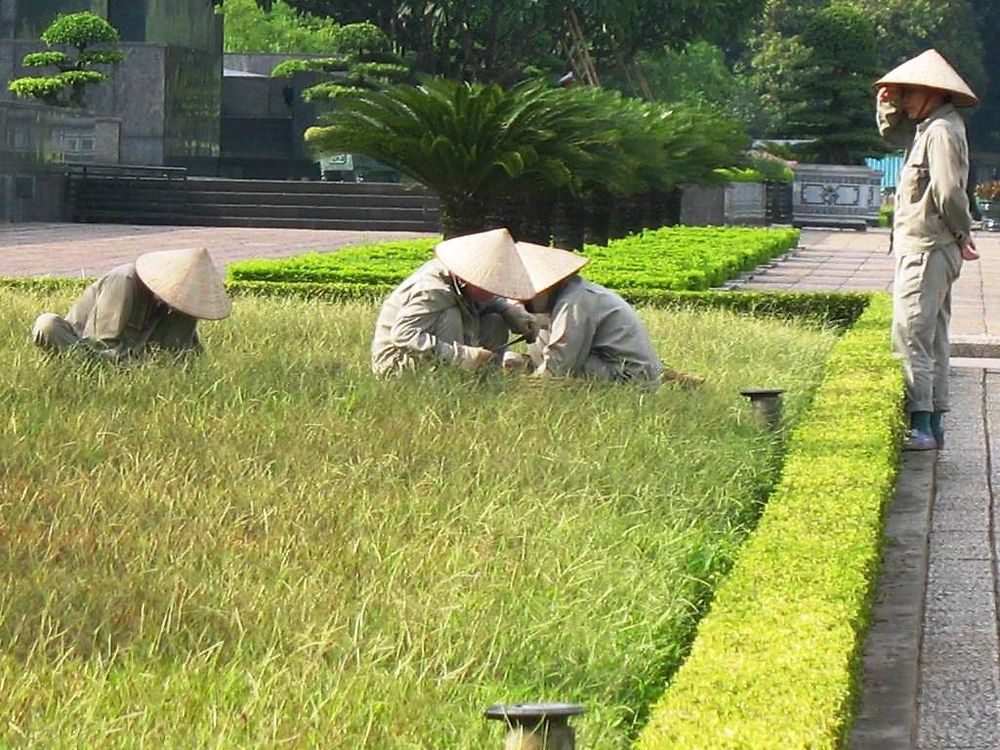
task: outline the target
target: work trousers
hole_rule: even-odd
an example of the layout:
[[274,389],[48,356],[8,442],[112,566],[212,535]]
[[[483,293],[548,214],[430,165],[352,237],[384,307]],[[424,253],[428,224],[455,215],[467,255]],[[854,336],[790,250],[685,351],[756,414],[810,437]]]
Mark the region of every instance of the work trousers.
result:
[[906,390],[906,411],[941,412],[948,410],[949,335],[948,330],[951,312],[951,287],[960,274],[962,260],[958,246],[952,244],[921,253],[897,255],[893,288],[893,326],[892,331],[893,351],[902,360]]

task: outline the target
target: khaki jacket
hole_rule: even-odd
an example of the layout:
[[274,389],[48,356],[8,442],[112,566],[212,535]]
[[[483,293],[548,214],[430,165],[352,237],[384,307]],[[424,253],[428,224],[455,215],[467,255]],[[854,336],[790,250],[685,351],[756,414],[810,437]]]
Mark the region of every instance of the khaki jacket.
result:
[[196,331],[197,319],[175,310],[157,301],[153,294],[138,278],[133,263],[117,266],[103,277],[89,286],[67,314],[66,320],[86,344],[97,350],[115,356],[128,356],[141,353],[147,346],[154,345],[171,350],[200,349]]
[[376,374],[385,375],[413,368],[419,360],[453,363],[456,359],[459,345],[477,346],[480,340],[480,315],[464,298],[455,286],[449,273],[438,260],[432,259],[424,264],[399,285],[383,303],[377,321],[371,348],[372,369]]
[[577,276],[572,278],[555,292],[551,310],[550,334],[537,373],[544,374],[608,377],[617,380],[658,381],[663,370],[663,364],[655,352],[649,334],[633,308],[613,291]]
[[962,244],[970,236],[972,221],[966,189],[969,169],[969,153],[964,122],[951,103],[941,106],[921,122],[914,124],[897,103],[878,102],[877,118],[880,133],[889,142],[905,146],[904,162],[896,191],[894,211],[893,248],[896,254],[902,255],[927,252],[940,247]]

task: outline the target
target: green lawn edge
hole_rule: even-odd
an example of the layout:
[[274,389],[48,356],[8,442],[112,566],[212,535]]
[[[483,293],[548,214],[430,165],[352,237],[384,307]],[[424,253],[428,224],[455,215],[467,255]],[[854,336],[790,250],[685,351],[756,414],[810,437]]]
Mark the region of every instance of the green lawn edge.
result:
[[876,293],[859,319],[835,344],[809,414],[791,434],[781,478],[754,531],[742,545],[735,562],[698,629],[691,650],[635,742],[636,750],[752,748],[756,749],[841,748],[851,722],[873,590],[881,560],[883,511],[892,494],[899,461],[902,426],[903,377],[890,346],[891,299]]

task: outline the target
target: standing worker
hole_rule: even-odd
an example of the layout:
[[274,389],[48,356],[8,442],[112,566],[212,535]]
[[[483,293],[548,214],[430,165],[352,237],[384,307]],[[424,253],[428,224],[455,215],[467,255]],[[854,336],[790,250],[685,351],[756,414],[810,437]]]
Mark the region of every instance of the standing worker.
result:
[[123,361],[143,354],[152,348],[176,351],[201,351],[201,346],[196,331],[198,319],[215,320],[227,317],[231,311],[231,302],[226,293],[220,273],[205,248],[149,252],[140,256],[134,262],[118,266],[89,286],[64,318],[54,313],[44,313],[36,319],[32,333],[33,341],[42,348],[55,353],[81,349],[111,361]]
[[948,409],[949,338],[948,330],[951,308],[951,287],[959,275],[963,262],[980,258],[971,234],[972,219],[967,191],[969,156],[965,125],[956,108],[975,106],[979,100],[965,81],[939,53],[932,49],[901,64],[877,81],[877,120],[880,134],[891,143],[905,147],[904,160],[896,192],[892,238],[895,266],[893,289],[893,349],[903,364],[906,386],[906,410],[910,418],[907,450],[933,450],[944,446],[943,415]]

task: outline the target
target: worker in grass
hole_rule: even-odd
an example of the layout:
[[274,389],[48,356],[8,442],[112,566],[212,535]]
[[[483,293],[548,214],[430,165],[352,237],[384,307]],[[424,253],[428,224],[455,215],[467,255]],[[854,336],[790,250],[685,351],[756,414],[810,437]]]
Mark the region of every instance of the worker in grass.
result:
[[929,50],[890,71],[873,85],[877,90],[877,121],[880,133],[887,140],[906,149],[896,193],[892,238],[895,266],[893,289],[893,349],[903,362],[906,390],[906,410],[910,419],[907,450],[933,450],[944,446],[943,414],[949,409],[949,326],[952,285],[958,278],[963,262],[980,258],[971,234],[972,220],[967,192],[969,153],[964,121],[955,108],[975,106],[979,101],[968,85],[937,51]]
[[509,352],[504,355],[503,368],[509,371],[528,370],[534,377],[571,376],[611,382],[629,382],[655,387],[665,381],[676,381],[685,387],[703,383],[702,378],[665,368],[655,351],[649,333],[634,309],[618,294],[600,285],[582,278],[578,273],[588,260],[562,249],[530,245],[533,265],[555,270],[548,276],[533,275],[534,286],[525,305],[527,310],[538,315],[542,327],[536,340],[525,355]]
[[43,349],[56,353],[81,350],[111,361],[127,360],[157,349],[173,351],[200,351],[201,347],[196,331],[197,321],[223,319],[231,313],[231,302],[224,288],[221,275],[205,248],[150,252],[139,256],[134,262],[118,266],[87,288],[65,317],[52,313],[42,313],[34,323],[32,334],[34,342]]
[[538,322],[516,299],[530,296],[531,286],[528,274],[533,271],[549,278],[562,271],[530,268],[526,263],[524,243],[516,243],[507,229],[496,229],[444,240],[435,247],[433,259],[425,263],[398,286],[382,304],[371,347],[371,367],[376,374],[386,376],[414,369],[419,364],[452,364],[471,372],[500,362],[512,331],[533,342],[538,331]]

